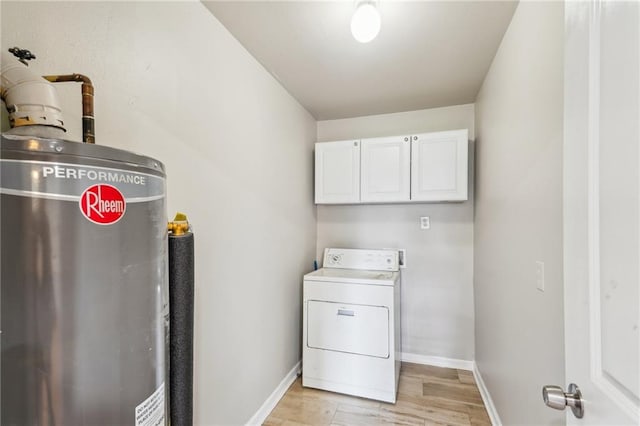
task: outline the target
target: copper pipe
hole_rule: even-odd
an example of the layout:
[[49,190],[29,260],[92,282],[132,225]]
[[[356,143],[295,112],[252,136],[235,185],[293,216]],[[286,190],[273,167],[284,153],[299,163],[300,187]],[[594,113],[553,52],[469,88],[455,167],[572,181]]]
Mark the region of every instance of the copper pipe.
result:
[[66,75],[58,75],[42,76],[51,83],[66,82],[82,82],[82,110],[83,142],[94,144],[95,140],[94,104],[93,100],[94,96],[94,89],[91,80],[86,76],[79,74],[70,74]]

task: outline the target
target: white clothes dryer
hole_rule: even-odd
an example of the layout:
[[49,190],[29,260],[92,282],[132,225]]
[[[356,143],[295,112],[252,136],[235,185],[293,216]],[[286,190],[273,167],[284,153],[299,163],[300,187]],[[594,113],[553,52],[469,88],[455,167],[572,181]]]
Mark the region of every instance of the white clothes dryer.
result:
[[305,275],[303,286],[303,353],[302,386],[310,387],[395,403],[400,370],[401,335],[400,330],[400,278],[398,252],[393,250],[366,250],[327,248],[324,254],[323,268]]

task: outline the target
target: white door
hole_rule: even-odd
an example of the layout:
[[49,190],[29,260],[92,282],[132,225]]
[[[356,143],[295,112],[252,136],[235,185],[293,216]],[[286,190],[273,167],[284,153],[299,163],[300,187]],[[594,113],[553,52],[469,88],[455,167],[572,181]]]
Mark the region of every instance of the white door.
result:
[[322,143],[316,143],[315,148],[315,204],[335,204],[358,203],[360,199],[360,140],[347,140]]
[[468,130],[459,130],[421,134],[412,136],[411,157],[411,201],[462,201],[467,200],[468,160]]
[[640,425],[640,310],[640,73],[640,2],[567,2],[565,12],[565,97],[564,200],[565,355],[566,359],[566,381],[576,383],[580,388],[584,402],[584,417],[578,421],[568,409],[567,423],[571,425]]
[[386,137],[365,139],[361,140],[361,202],[408,202],[410,198],[410,143],[409,136]]

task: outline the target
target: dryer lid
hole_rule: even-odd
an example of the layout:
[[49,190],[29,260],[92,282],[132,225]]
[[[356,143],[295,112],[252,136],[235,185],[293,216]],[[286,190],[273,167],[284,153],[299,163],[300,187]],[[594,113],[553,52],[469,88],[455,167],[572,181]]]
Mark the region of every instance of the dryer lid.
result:
[[391,271],[350,270],[348,269],[322,268],[304,275],[305,281],[338,282],[344,283],[361,284],[376,285],[393,286],[398,282],[399,276],[399,272]]

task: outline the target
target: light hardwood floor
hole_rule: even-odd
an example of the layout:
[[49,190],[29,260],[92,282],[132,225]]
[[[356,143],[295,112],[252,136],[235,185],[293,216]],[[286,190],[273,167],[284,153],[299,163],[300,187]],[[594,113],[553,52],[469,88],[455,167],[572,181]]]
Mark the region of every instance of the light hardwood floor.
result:
[[491,424],[472,373],[468,371],[436,367],[407,363],[403,363],[399,384],[398,399],[395,405],[381,402],[302,387],[300,377],[294,382],[264,423],[265,426],[280,425],[286,426],[305,425],[421,425],[490,426]]

